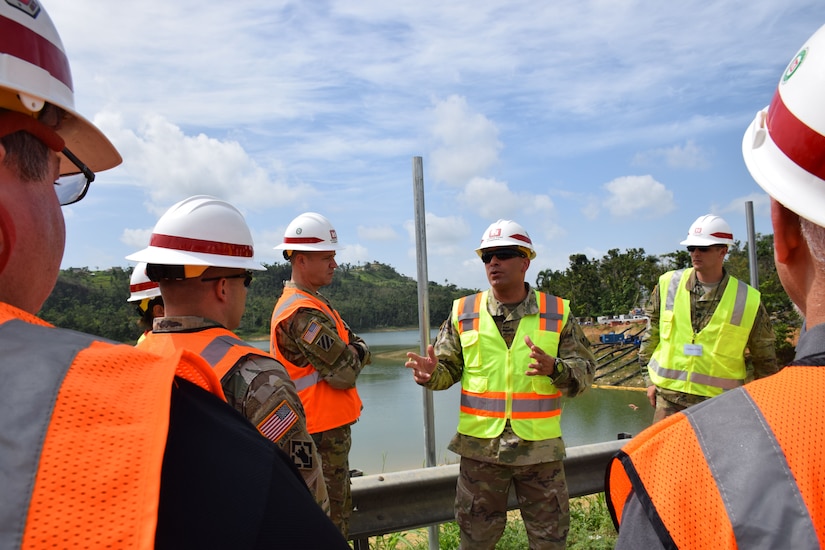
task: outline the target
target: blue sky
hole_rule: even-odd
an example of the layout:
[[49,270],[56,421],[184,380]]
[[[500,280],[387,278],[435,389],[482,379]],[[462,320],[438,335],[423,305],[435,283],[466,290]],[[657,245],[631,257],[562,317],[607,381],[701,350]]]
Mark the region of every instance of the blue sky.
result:
[[479,288],[487,286],[482,264],[474,252],[486,227],[499,218],[517,220],[529,231],[539,253],[527,275],[532,283],[541,269],[564,269],[575,252],[599,259],[609,249],[643,248],[649,255],[675,251],[695,218],[704,213],[720,214],[731,224],[736,239],[746,240],[745,202],[754,202],[756,232],[771,233],[767,197],[749,176],[741,156],[741,137],[757,111],[769,103],[782,71],[806,39],[825,21],[825,4],[820,0],[737,0],[668,2],[608,0],[570,2],[500,1],[246,1],[108,2],[101,0],[43,1],[60,33],[72,64],[77,108],[107,134],[125,158],[122,166],[100,174],[83,202],[64,208],[68,235],[63,267],[105,268],[132,265],[123,257],[145,246],[156,219],[175,202],[193,194],[211,194],[230,201],[244,212],[255,239],[256,259],[269,263],[282,260],[276,246],[290,220],[303,211],[319,211],[331,220],[344,247],[338,263],[381,261],[412,277],[416,277],[412,157],[423,157],[429,280]]

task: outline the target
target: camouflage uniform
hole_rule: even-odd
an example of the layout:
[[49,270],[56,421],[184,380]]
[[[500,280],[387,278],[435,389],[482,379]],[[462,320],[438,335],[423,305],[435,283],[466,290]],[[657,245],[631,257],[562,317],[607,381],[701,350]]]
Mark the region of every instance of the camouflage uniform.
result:
[[[350,342],[358,351],[357,356],[339,336],[334,322],[322,310],[310,308],[300,308],[286,321],[279,324],[275,330],[275,339],[279,350],[287,360],[300,367],[314,368],[322,379],[335,389],[347,389],[355,387],[357,378],[361,371],[372,360],[368,345],[347,326]],[[348,456],[351,446],[351,424],[346,424],[333,429],[312,434],[320,454],[330,502],[330,517],[346,539],[352,510]],[[332,308],[328,300],[319,293],[288,280],[284,286],[296,288],[318,298]],[[302,337],[311,323],[315,323],[321,327],[319,336],[309,343]]]
[[[508,421],[502,434],[493,439],[482,439],[457,433],[447,447],[462,457],[456,497],[456,520],[461,529],[461,548],[493,548],[503,532],[506,521],[506,499],[511,482],[515,482],[522,516],[532,548],[564,549],[569,525],[568,495],[562,460],[566,454],[562,438],[537,441],[522,440],[513,432]],[[575,397],[592,385],[596,364],[589,342],[575,319],[571,315],[561,332],[557,359],[565,368],[552,382],[567,397]],[[464,373],[464,359],[459,336],[449,318],[442,325],[434,345],[438,363],[425,387],[434,390],[442,390],[460,382]],[[524,301],[512,307],[498,301],[489,292],[487,307],[507,345],[511,346],[521,317],[539,314],[539,307],[533,290],[525,283],[527,295]],[[514,375],[522,375],[527,369],[526,364],[523,370],[515,369]]]
[[[778,372],[780,368],[777,363],[775,351],[775,337],[769,316],[762,303],[760,303],[748,341],[747,348],[751,354],[748,366],[748,380],[762,378]],[[691,317],[694,332],[697,333],[705,327],[713,315],[731,277],[727,272],[723,270],[723,277],[716,288],[707,288],[698,281],[695,271],[689,277],[685,287],[690,291]],[[650,321],[641,341],[639,359],[646,388],[652,385],[647,366],[659,343],[660,319],[660,293],[657,285],[653,290],[645,310]],[[655,422],[709,398],[705,396],[695,395],[657,387],[656,392],[656,405],[653,421]]]
[[[319,505],[326,513],[330,514],[330,502],[323,476],[321,459],[312,438],[306,430],[305,414],[294,385],[283,366],[273,358],[257,355],[251,355],[241,360],[226,373],[221,382],[227,402],[253,424],[257,426],[273,412],[286,405],[297,414],[298,419],[289,429],[273,440],[290,458],[300,472]],[[191,332],[222,325],[201,317],[183,316],[158,318],[154,320],[153,333]],[[261,349],[260,354],[267,354]]]

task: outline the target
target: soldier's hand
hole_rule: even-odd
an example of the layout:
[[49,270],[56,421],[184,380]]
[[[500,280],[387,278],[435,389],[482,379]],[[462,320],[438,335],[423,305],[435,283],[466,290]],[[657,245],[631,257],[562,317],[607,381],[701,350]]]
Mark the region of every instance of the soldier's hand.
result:
[[655,408],[656,404],[656,386],[654,385],[650,385],[652,386],[648,386],[646,392],[650,405]]
[[555,374],[555,363],[556,361],[554,357],[544,352],[541,348],[534,344],[528,335],[525,335],[524,340],[526,344],[531,350],[529,357],[535,361],[527,366],[532,370],[525,371],[527,376],[536,376],[540,375],[547,376],[551,376]]
[[429,345],[427,349],[427,357],[422,356],[412,352],[407,353],[408,360],[405,363],[405,367],[413,369],[414,380],[418,383],[426,383],[430,378],[438,363],[433,346]]

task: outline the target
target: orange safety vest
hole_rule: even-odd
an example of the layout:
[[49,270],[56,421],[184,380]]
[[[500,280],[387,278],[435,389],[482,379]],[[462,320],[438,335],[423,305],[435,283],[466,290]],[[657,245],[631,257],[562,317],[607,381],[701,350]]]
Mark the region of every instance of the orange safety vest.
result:
[[177,375],[224,399],[218,380],[203,360],[188,351],[164,358],[73,331],[59,329],[8,304],[0,303],[0,348],[3,354],[0,399],[4,415],[0,427],[0,470],[3,474],[3,497],[0,506],[0,548],[127,548],[150,549],[154,547],[162,465],[169,422],[172,383]]
[[276,337],[276,327],[289,318],[300,308],[308,308],[320,310],[328,316],[335,324],[338,335],[345,343],[349,345],[349,334],[345,324],[338,313],[327,305],[310,294],[293,287],[285,287],[281,296],[274,309],[271,322],[271,353],[285,366],[297,389],[307,417],[307,428],[310,435],[353,423],[359,418],[362,407],[362,403],[355,387],[344,389],[336,389],[320,378],[318,371],[311,366],[300,367],[287,360],[277,346]]
[[190,332],[151,332],[147,334],[145,339],[137,344],[138,348],[160,355],[169,355],[180,349],[188,349],[205,359],[211,366],[215,373],[222,381],[232,368],[242,359],[251,355],[256,355],[273,359],[268,353],[246,343],[229,330],[222,327],[211,327]]
[[637,498],[665,548],[712,550],[744,548],[782,548],[799,549],[818,548],[825,543],[825,408],[825,367],[788,366],[777,374],[756,381],[692,407],[658,422],[630,441],[608,465],[606,494],[614,521],[620,528],[624,505],[632,494]]

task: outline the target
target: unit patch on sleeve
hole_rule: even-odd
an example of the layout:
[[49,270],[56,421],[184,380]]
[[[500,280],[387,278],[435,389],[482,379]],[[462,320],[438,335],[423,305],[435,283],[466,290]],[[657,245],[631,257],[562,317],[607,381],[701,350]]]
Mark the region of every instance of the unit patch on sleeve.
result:
[[308,344],[312,344],[315,340],[320,332],[322,327],[316,320],[312,320],[307,327],[305,331],[302,336],[302,339]]
[[290,442],[291,448],[291,456],[294,464],[298,469],[312,470],[314,462],[313,459],[313,448],[310,441],[299,441],[293,440]]
[[285,399],[257,426],[258,430],[266,437],[275,443],[298,421],[299,417]]
[[332,337],[328,334],[322,334],[317,340],[316,344],[325,351],[329,351],[332,347],[334,345],[334,341]]

